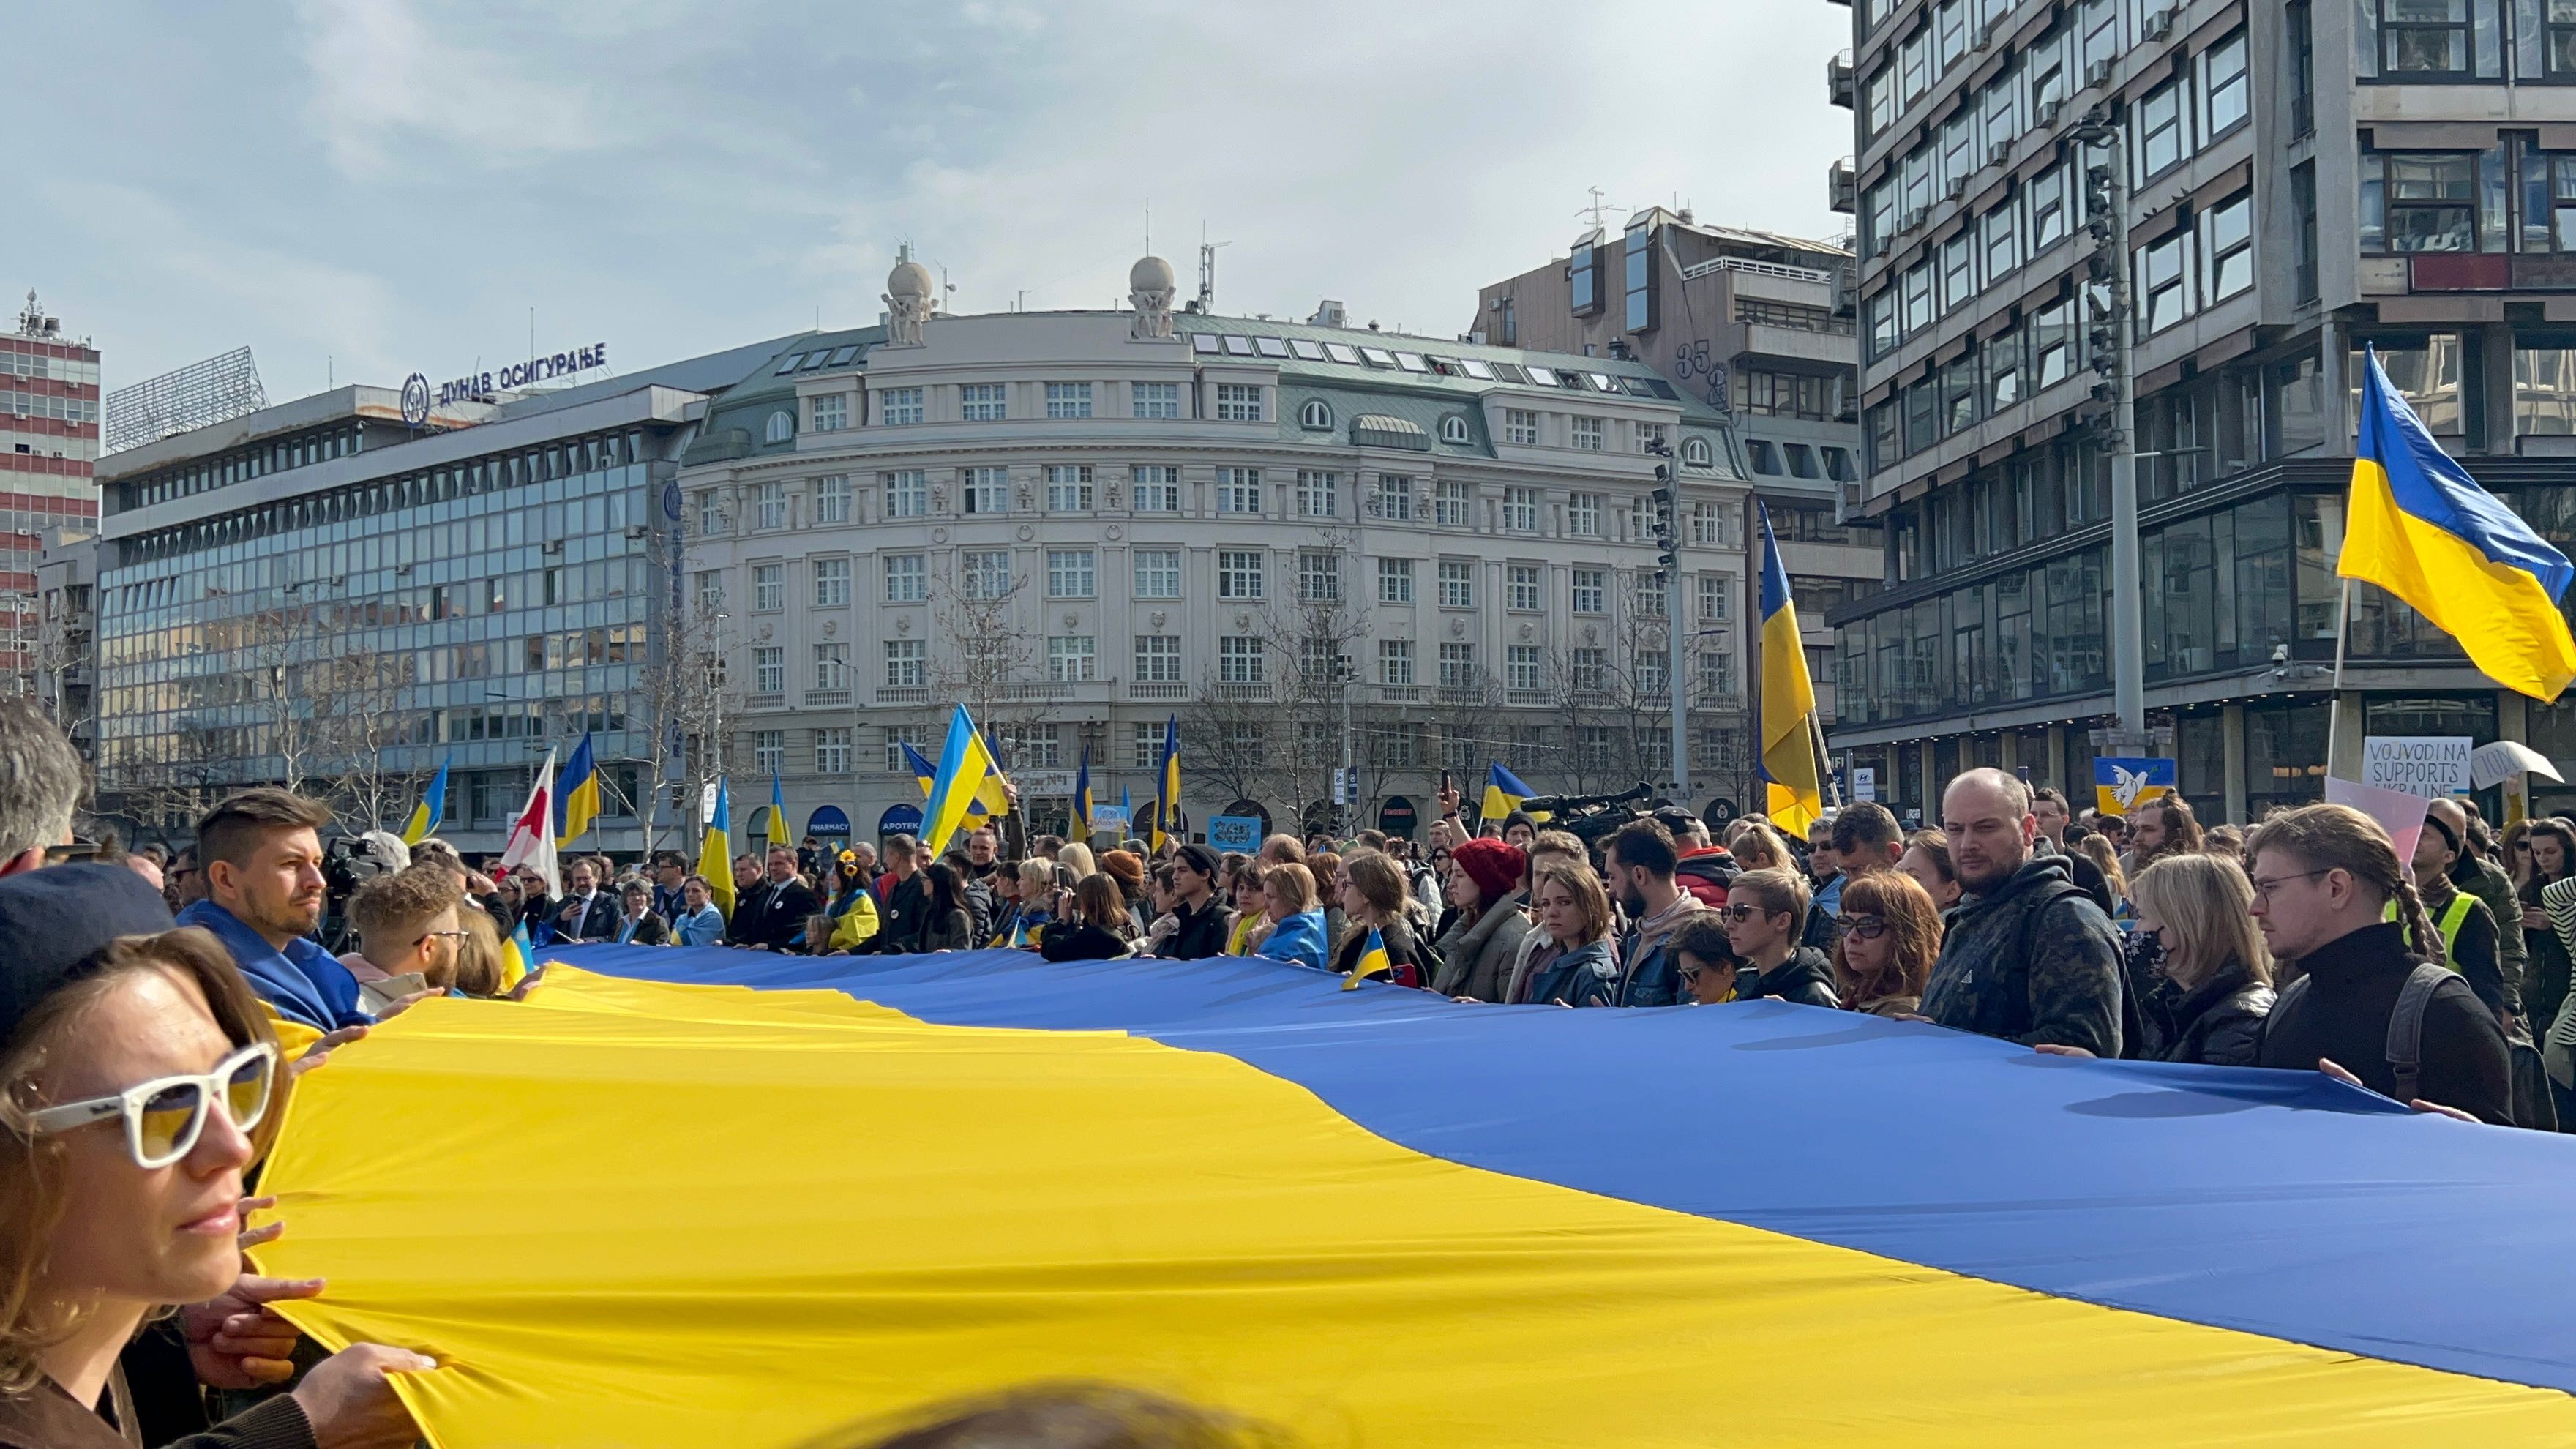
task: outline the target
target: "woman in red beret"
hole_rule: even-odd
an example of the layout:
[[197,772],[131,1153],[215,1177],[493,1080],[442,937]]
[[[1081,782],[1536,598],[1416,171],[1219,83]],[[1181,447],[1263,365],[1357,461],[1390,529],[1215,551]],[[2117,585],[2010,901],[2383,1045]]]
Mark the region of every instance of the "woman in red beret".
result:
[[1527,860],[1522,848],[1494,838],[1471,838],[1453,847],[1448,864],[1446,898],[1455,911],[1447,929],[1434,944],[1442,965],[1433,987],[1443,995],[1499,1003],[1521,941],[1531,926],[1522,911]]

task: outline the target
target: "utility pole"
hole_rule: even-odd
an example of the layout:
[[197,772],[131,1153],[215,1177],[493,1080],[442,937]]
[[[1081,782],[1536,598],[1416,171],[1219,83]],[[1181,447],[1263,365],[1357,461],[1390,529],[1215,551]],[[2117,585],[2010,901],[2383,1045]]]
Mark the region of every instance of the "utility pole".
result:
[[1651,495],[1659,554],[1659,572],[1664,581],[1668,628],[1667,682],[1669,686],[1672,778],[1676,793],[1674,803],[1688,809],[1691,792],[1687,731],[1686,633],[1682,595],[1682,573],[1679,567],[1680,527],[1677,484],[1668,443],[1656,439],[1647,450],[1658,458],[1655,468],[1656,486]]
[[[2134,376],[2135,306],[2131,271],[2130,208],[2125,131],[2112,118],[2108,105],[2096,105],[2073,133],[2089,152],[2109,155],[2087,165],[2088,230],[2095,244],[2087,295],[2094,370],[2105,379],[2093,388],[2095,400],[2109,404],[2106,424],[2096,423],[2110,456],[2111,523],[2111,587],[2110,652],[2119,750],[2143,754],[2147,746],[2143,683],[2143,588],[2138,531]],[[2108,308],[2092,296],[2093,287],[2108,291]]]
[[1335,640],[1336,653],[1331,666],[1339,700],[1342,752],[1340,803],[1341,834],[1346,838],[1355,835],[1354,823],[1357,804],[1355,747],[1351,695],[1355,667],[1352,661],[1338,653],[1339,640]]

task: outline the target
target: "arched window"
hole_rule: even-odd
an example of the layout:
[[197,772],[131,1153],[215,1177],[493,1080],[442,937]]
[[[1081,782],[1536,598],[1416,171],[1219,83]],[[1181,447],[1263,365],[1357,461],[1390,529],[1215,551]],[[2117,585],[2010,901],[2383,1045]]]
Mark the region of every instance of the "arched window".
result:
[[1301,410],[1301,426],[1311,430],[1329,430],[1333,425],[1333,413],[1329,404],[1321,399],[1306,401]]
[[784,409],[771,412],[766,425],[766,440],[771,443],[789,442],[794,438],[796,429],[793,412]]
[[1685,439],[1682,451],[1682,459],[1686,467],[1709,468],[1714,464],[1711,446],[1706,438],[1693,436]]
[[1470,428],[1464,417],[1452,414],[1443,418],[1440,427],[1442,441],[1455,445],[1467,445],[1471,440]]

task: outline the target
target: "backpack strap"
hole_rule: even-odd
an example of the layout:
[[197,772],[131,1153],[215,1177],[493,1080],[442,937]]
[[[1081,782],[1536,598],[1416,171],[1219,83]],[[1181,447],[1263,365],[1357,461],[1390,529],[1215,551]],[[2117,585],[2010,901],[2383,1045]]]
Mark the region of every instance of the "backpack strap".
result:
[[2457,973],[2440,964],[2420,963],[2415,966],[2400,991],[2389,1022],[2384,1051],[2394,1079],[2394,1099],[2409,1104],[2418,1096],[2421,1064],[2421,1037],[2423,1020],[2430,1003],[2447,982],[2466,983]]

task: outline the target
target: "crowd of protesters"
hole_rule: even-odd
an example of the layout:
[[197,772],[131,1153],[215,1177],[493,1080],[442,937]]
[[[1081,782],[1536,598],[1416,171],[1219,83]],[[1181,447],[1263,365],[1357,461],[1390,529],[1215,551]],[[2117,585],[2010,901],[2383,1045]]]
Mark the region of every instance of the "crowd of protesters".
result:
[[734,947],[825,956],[1026,948],[1051,962],[1256,956],[1480,1004],[1624,1009],[1771,1001],[1967,1031],[2053,1054],[2319,1071],[2434,1113],[2493,1124],[2576,1127],[2569,965],[2576,938],[2576,826],[2544,819],[2495,833],[2465,801],[2434,801],[2407,859],[2377,822],[2339,805],[2281,809],[2249,831],[2206,827],[2173,795],[2105,816],[1999,770],[1973,769],[1947,783],[1937,828],[1909,831],[1876,802],[1849,804],[1800,835],[1748,816],[1717,833],[1670,806],[1585,837],[1525,813],[1473,826],[1446,791],[1426,849],[1381,835],[1270,837],[1246,855],[1194,843],[1023,838],[1016,813],[976,824],[938,856],[907,835],[833,851],[815,840],[737,856],[726,895],[671,852],[624,872],[597,855],[563,861],[560,882],[372,832],[361,842],[374,873],[341,901],[329,888],[325,807],[280,789],[248,789],[214,806],[183,851],[68,853],[82,770],[57,730],[24,705],[0,710],[0,1123],[24,1167],[0,1178],[0,1445],[402,1446],[417,1434],[386,1375],[437,1371],[421,1356],[366,1343],[323,1357],[265,1305],[325,1288],[258,1277],[241,1256],[256,1170],[295,1079],[380,1022],[435,994],[499,997],[526,986],[513,942]]

